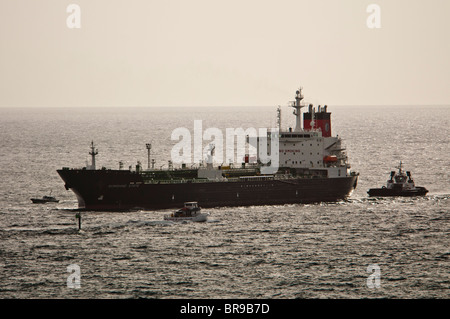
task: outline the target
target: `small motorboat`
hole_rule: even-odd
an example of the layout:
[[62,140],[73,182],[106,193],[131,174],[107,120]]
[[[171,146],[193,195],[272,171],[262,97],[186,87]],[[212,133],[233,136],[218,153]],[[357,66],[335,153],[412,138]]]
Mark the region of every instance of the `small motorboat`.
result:
[[387,186],[383,186],[382,188],[372,188],[367,192],[369,196],[377,196],[381,197],[388,196],[423,196],[429,191],[424,187],[415,186],[414,180],[412,179],[410,171],[403,172],[402,167],[402,161],[397,168],[399,172],[391,171],[390,178],[387,182]]
[[184,207],[180,209],[169,215],[164,215],[164,220],[171,221],[186,221],[199,222],[203,222],[207,221],[207,216],[210,214],[201,213],[201,208],[199,207],[197,202],[186,202],[185,204],[184,202]]
[[60,201],[55,198],[56,197],[50,196],[44,196],[41,198],[31,198],[31,201],[34,203],[43,203],[52,202],[57,203]]

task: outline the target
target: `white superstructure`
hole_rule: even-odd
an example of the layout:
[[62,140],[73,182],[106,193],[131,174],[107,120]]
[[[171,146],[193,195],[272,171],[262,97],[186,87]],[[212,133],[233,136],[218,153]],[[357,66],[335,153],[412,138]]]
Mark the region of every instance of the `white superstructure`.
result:
[[[296,118],[296,126],[293,131],[291,127],[286,131],[281,130],[277,133],[279,145],[279,166],[281,171],[285,168],[295,169],[296,173],[302,175],[312,175],[325,176],[331,178],[343,177],[351,175],[350,166],[347,161],[347,156],[343,147],[341,138],[331,136],[331,124],[330,113],[327,112],[327,106],[319,107],[317,113],[313,106],[309,104],[309,111],[305,113],[302,127],[302,114],[301,109],[306,106],[301,103],[303,96],[300,88],[296,93],[296,100],[292,104]],[[270,134],[268,134],[267,143],[267,149],[271,149],[271,141]],[[278,117],[280,120],[281,117],[278,109]]]

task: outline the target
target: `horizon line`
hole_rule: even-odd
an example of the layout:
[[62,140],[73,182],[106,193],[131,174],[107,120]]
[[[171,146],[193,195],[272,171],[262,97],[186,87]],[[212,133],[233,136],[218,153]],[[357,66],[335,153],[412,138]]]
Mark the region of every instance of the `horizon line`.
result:
[[[167,108],[218,108],[253,107],[274,107],[285,106],[289,107],[289,105],[164,105],[160,106],[156,105],[147,105],[149,106],[140,105],[132,106],[128,105],[124,105],[84,106],[66,106],[68,105],[60,106],[4,106],[0,105],[0,109],[13,108]],[[425,107],[441,107],[450,106],[450,102],[449,104],[317,104],[312,106],[323,106],[325,105],[335,107]],[[307,105],[303,106],[307,108]]]

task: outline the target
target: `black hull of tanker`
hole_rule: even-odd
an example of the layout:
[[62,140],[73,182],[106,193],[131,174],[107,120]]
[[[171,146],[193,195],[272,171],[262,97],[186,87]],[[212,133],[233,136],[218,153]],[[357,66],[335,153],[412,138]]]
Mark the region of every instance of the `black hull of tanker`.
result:
[[400,196],[405,197],[422,196],[426,195],[428,192],[427,188],[421,187],[417,187],[413,190],[389,189],[387,188],[377,188],[371,189],[367,192],[369,196],[374,197],[395,197]]
[[164,183],[144,183],[140,174],[134,172],[121,170],[70,170],[64,169],[57,172],[65,182],[66,189],[70,189],[77,195],[79,209],[94,210],[110,210],[114,211],[138,209],[157,209],[178,208],[183,206],[184,202],[196,201],[203,207],[240,206],[290,204],[295,203],[330,202],[341,200],[346,198],[357,185],[357,176],[352,176],[337,178],[313,178],[254,180],[231,181],[227,182],[207,181],[191,181]]

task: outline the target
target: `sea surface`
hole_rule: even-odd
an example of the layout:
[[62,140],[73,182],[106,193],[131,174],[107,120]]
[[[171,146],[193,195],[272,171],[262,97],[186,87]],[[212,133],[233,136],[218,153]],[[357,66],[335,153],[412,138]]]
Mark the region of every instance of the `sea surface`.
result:
[[[202,120],[203,129],[217,127],[225,132],[225,128],[276,127],[276,107],[172,108],[0,108],[0,298],[288,298],[450,298],[450,106],[329,106],[332,116],[332,132],[342,137],[353,170],[360,173],[357,188],[346,201],[319,204],[239,207],[220,207],[206,210],[211,214],[207,223],[175,223],[163,221],[163,215],[171,211],[82,212],[82,228],[80,232],[75,218],[77,203],[75,195],[66,189],[56,170],[63,167],[82,167],[90,163],[89,148],[92,139],[98,148],[97,167],[118,168],[121,160],[126,169],[140,161],[145,168],[147,164],[146,143],[152,143],[151,157],[156,159],[156,167],[167,167],[173,145],[171,134],[175,128],[184,127],[193,132],[194,120]],[[412,198],[369,198],[366,193],[369,188],[383,186],[400,160],[411,173],[416,183],[429,189],[427,196]],[[33,205],[29,199],[50,194],[61,200],[56,204]],[[287,106],[283,108],[283,127],[296,125],[292,111]],[[79,267],[79,281],[71,281],[78,274],[71,270]]]

